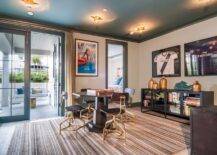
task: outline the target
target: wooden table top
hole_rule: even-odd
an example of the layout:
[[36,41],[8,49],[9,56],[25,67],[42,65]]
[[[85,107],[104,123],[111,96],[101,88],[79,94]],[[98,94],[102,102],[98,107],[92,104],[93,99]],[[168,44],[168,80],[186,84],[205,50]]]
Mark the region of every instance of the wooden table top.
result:
[[103,94],[98,94],[100,95],[94,94],[96,95],[92,94],[88,94],[87,92],[79,92],[75,93],[72,93],[72,95],[77,96],[81,96],[94,97],[105,98],[103,97],[109,98],[113,95],[111,93],[105,94],[107,93]]

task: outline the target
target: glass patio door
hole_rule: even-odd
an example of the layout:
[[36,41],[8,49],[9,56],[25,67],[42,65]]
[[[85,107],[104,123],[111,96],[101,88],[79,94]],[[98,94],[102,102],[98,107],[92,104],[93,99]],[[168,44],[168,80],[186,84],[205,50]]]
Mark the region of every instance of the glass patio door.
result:
[[6,122],[23,120],[28,119],[29,115],[28,107],[29,99],[29,85],[28,87],[29,79],[29,70],[28,72],[29,64],[29,60],[26,48],[27,42],[26,44],[27,38],[27,33],[20,31],[8,30],[4,29],[0,29],[0,122]]
[[53,54],[53,69],[54,87],[54,103],[55,107],[57,107],[58,112],[58,116],[62,116],[64,112],[64,104],[62,102],[62,93],[64,90],[64,81],[63,83],[64,78],[63,67],[64,67],[62,61],[63,56],[62,45],[62,37],[58,35],[53,35],[55,36],[57,40],[56,44],[52,45],[54,46],[53,49],[54,49]]
[[56,99],[58,106],[58,114],[59,116],[63,116],[64,110],[65,105],[62,102],[62,92],[64,91],[64,87],[63,76],[64,78],[62,67],[63,67],[62,58],[63,51],[62,50],[62,43],[61,36],[59,36],[58,39],[58,44],[55,49],[57,50],[54,51],[55,55],[54,60],[55,58],[54,68],[56,68],[55,71],[55,89]]

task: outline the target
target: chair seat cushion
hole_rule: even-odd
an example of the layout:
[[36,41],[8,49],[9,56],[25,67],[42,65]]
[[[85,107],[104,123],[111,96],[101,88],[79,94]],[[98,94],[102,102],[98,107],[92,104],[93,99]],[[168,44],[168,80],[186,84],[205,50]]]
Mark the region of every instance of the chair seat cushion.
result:
[[72,113],[80,111],[84,109],[81,105],[73,105],[66,107],[66,110],[69,111],[74,112]]
[[[110,110],[109,108],[107,112],[110,114],[119,114],[120,112],[120,108],[110,108]],[[123,111],[122,109],[121,114],[125,112]]]

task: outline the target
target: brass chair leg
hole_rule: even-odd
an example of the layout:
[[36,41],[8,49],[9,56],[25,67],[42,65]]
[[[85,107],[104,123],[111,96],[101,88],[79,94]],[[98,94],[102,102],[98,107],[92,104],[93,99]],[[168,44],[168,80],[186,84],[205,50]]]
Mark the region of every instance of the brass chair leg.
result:
[[84,128],[84,132],[85,130],[86,125],[85,120],[81,119],[78,120],[81,120],[83,123],[84,124],[80,126],[75,129],[76,133],[76,137],[77,137],[78,131],[82,128]]
[[107,133],[106,129],[103,129],[103,140],[105,140],[105,138],[107,134]]
[[[63,120],[59,125],[59,134],[61,135],[62,130],[64,130],[70,127],[71,127],[71,123],[74,121],[74,117],[72,113],[72,115],[67,114],[66,119]],[[68,126],[67,126],[63,128],[62,129],[62,125],[66,123],[67,122],[68,122]]]
[[[103,130],[103,134],[102,137],[104,141],[109,133],[114,133],[118,134],[118,135],[120,138],[120,139],[124,139],[126,143],[126,135],[125,124],[119,119],[114,116],[113,117],[111,120],[107,121]],[[124,137],[122,138],[120,137]]]
[[127,111],[123,114],[122,115],[122,121],[126,123],[127,122],[134,122],[136,118],[136,116],[132,113]]

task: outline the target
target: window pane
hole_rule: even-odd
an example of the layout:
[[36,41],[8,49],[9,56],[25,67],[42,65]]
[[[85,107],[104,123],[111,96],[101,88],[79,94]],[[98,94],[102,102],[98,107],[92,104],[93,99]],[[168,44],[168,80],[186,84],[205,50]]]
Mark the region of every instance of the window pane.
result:
[[24,115],[24,60],[25,42],[25,36],[21,35],[15,35],[14,33],[13,38],[13,49],[11,63],[11,75],[10,80],[12,87],[12,97],[11,101],[12,99],[11,105],[12,103],[12,116],[20,115]]
[[1,76],[0,81],[0,117],[7,116],[11,116],[11,91],[10,76],[10,62],[9,60],[11,56],[12,46],[12,34],[6,33],[0,33],[0,78]]
[[121,45],[109,44],[108,47],[108,88],[117,91],[123,91],[123,46]]

